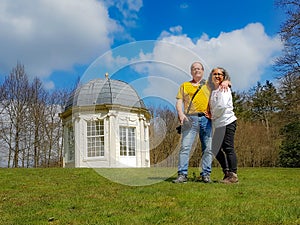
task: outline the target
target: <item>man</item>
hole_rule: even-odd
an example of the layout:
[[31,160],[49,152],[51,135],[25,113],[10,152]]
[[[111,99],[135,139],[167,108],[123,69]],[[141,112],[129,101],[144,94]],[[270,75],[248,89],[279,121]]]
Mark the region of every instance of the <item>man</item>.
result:
[[[207,183],[211,182],[210,177],[211,171],[211,167],[213,156],[211,148],[212,136],[212,128],[211,121],[208,117],[208,105],[210,93],[209,87],[207,86],[205,81],[203,80],[204,70],[203,64],[199,62],[195,62],[191,64],[190,72],[192,76],[192,80],[181,84],[176,98],[177,99],[176,106],[179,121],[182,126],[182,133],[181,146],[179,154],[178,171],[178,175],[177,179],[173,180],[173,183],[183,183],[187,182],[188,168],[190,153],[197,134],[198,134],[201,142],[202,154],[202,170],[200,174],[203,182]],[[228,87],[229,82],[223,82],[223,90]],[[197,93],[196,92],[198,88],[200,88]]]

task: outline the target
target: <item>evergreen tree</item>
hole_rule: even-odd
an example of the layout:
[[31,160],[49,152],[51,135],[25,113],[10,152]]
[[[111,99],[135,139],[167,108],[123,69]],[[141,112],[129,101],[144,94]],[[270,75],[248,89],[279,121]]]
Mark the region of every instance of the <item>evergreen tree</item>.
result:
[[282,133],[283,133],[285,138],[282,143],[280,152],[279,153],[280,161],[280,165],[284,167],[300,167],[300,124],[299,119],[298,121],[292,122],[288,124],[282,129]]

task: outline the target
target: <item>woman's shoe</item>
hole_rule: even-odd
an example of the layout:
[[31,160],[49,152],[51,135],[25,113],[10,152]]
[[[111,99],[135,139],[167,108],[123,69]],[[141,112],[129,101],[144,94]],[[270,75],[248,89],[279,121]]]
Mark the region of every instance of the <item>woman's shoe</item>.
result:
[[224,179],[220,182],[228,184],[233,183],[238,183],[238,177],[236,173],[230,172],[229,171],[229,176],[225,177],[224,178]]

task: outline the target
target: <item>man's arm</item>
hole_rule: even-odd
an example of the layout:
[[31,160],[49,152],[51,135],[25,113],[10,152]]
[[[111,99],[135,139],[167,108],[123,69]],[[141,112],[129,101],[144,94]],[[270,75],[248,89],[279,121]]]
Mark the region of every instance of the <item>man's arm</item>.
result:
[[182,99],[177,99],[176,106],[176,108],[178,116],[179,121],[182,126],[184,120],[187,120],[187,118],[184,113],[183,110],[183,103]]
[[224,91],[227,91],[229,87],[230,89],[231,87],[231,81],[229,80],[223,80],[222,83],[221,83],[219,88]]

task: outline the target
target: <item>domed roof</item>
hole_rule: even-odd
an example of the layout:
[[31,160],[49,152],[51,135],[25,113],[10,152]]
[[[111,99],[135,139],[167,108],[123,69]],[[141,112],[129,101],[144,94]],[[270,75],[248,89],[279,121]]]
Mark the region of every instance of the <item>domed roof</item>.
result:
[[71,107],[78,106],[82,106],[105,105],[107,104],[112,105],[119,105],[129,107],[142,108],[146,109],[144,102],[140,98],[137,93],[128,83],[118,80],[113,80],[108,78],[104,79],[98,78],[99,79],[92,80],[77,89],[69,99],[65,108],[65,110]]

